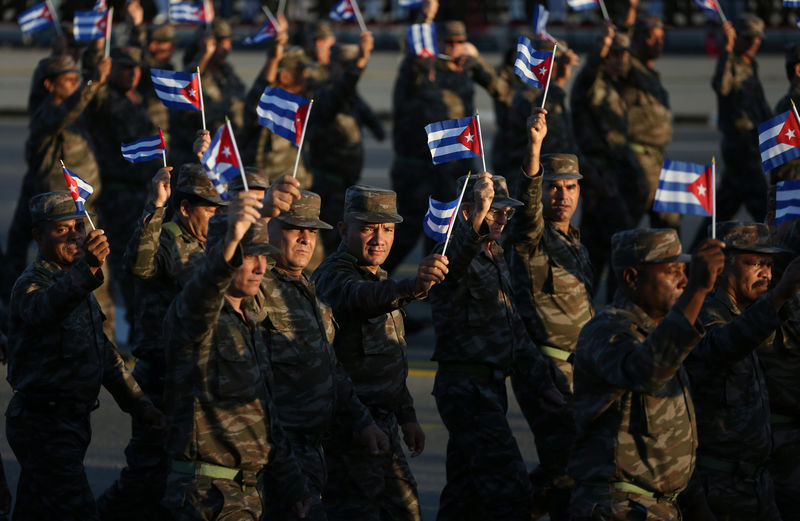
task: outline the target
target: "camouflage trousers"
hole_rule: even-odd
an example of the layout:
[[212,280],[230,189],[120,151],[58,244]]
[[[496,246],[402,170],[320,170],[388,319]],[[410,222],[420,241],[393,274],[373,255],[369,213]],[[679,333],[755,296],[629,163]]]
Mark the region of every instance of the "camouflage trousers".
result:
[[771,458],[768,464],[768,469],[774,481],[776,502],[782,517],[785,521],[800,519],[800,494],[798,494],[798,484],[800,484],[800,428],[797,424],[791,425],[784,425],[772,423],[773,448]]
[[[151,429],[134,418],[132,421],[131,438],[125,450],[126,466],[121,472],[120,477],[97,499],[97,507],[101,520],[115,521],[169,519],[169,515],[160,504],[164,491],[168,468],[168,457],[165,450],[165,435]],[[142,360],[138,360],[132,374],[142,389],[158,409],[162,410],[163,380],[163,371]]]
[[675,501],[664,499],[657,499],[634,493],[620,491],[608,486],[577,484],[573,493],[573,501],[571,507],[574,516],[572,521],[681,521],[683,517]]
[[[649,214],[651,228],[672,228],[678,230],[680,226],[680,214],[675,213],[657,212],[652,211],[652,206],[658,186],[660,175],[665,157],[665,150],[656,147],[643,145],[632,145],[635,157],[645,177],[646,191],[642,194],[646,203],[643,210]],[[637,213],[633,215],[634,221],[634,226],[638,225],[643,213]]]
[[[327,478],[327,472],[324,453],[319,441],[287,430],[286,434],[291,446],[295,458],[302,472],[307,480],[307,485],[312,498],[312,506],[306,518],[311,521],[326,521],[327,517],[322,501],[322,494]],[[269,465],[264,472],[263,483],[264,512],[262,516],[262,521],[276,521],[280,520],[293,521],[300,520],[292,511],[293,505],[285,503],[279,495],[281,479],[285,476],[272,475]]]
[[775,491],[772,478],[766,468],[759,468],[747,473],[731,472],[725,472],[711,469],[702,465],[698,460],[694,478],[698,482],[704,493],[709,507],[718,521],[781,521],[781,517],[775,501]]
[[31,520],[88,521],[98,520],[95,501],[85,473],[83,461],[91,438],[91,429],[88,409],[82,414],[66,414],[29,410],[16,396],[12,399],[6,414],[6,437],[21,467],[17,489],[13,519],[17,521]]
[[353,433],[337,429],[330,439],[323,442],[328,473],[328,479],[323,494],[323,502],[329,521],[421,521],[421,513],[417,485],[403,453],[396,419],[393,414],[382,416],[373,411],[374,420],[390,439],[390,450],[387,454],[377,457],[370,455]]
[[439,413],[449,433],[446,462],[446,484],[441,494],[437,521],[489,520],[508,521],[531,519],[532,489],[520,451],[507,420],[507,396],[504,378],[491,378],[456,372],[439,370],[436,375],[433,392]]
[[165,494],[161,504],[169,510],[173,520],[178,521],[258,521],[262,513],[262,499],[257,486],[254,473],[246,484],[237,481],[171,472],[168,476]]

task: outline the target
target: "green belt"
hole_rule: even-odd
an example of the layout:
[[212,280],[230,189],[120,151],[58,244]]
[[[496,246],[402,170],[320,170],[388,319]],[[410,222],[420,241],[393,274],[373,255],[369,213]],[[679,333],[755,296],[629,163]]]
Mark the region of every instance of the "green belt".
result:
[[710,469],[727,473],[732,473],[736,471],[737,465],[732,462],[704,455],[697,455],[697,464]]
[[661,150],[661,148],[656,146],[637,143],[629,142],[628,145],[631,150],[635,153],[640,154],[645,154],[650,153],[650,151],[654,149],[657,150]]
[[239,469],[225,467],[203,462],[196,462],[173,460],[171,464],[172,470],[179,473],[198,476],[203,476],[218,479],[234,480],[241,474]]
[[616,489],[624,492],[637,494],[643,496],[655,499],[666,499],[674,502],[678,495],[677,493],[673,495],[669,496],[647,490],[634,484],[626,482],[613,482],[611,485]]
[[455,372],[488,378],[492,378],[503,374],[500,370],[491,368],[491,367],[479,364],[469,364],[445,362],[438,362],[439,371],[446,372]]
[[571,363],[574,357],[574,353],[567,351],[563,349],[551,346],[545,345],[538,345],[541,352],[547,356],[560,360]]
[[800,418],[784,415],[773,413],[771,413],[770,422],[771,424],[776,425],[800,424]]

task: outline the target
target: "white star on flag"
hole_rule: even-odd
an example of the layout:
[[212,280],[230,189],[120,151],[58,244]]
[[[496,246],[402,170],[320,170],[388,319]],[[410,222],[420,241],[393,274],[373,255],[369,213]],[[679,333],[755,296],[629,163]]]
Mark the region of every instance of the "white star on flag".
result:
[[222,153],[222,154],[226,157],[230,156],[231,152],[229,148],[227,146],[223,148]]
[[188,92],[190,96],[190,97],[194,98],[195,96],[195,91],[194,89],[190,89]]
[[470,133],[465,136],[468,142],[472,142],[474,136]]
[[701,185],[698,185],[697,190],[700,195],[705,195],[706,193],[706,188],[703,184],[699,184]]
[[787,138],[788,139],[790,140],[795,138],[795,134],[794,130],[788,129],[790,130],[787,130],[786,134],[785,134]]
[[546,67],[543,67],[539,69],[540,73],[540,75],[544,75],[546,73],[547,69]]
[[76,194],[78,193],[78,189],[77,186],[73,185],[70,188],[70,192],[74,194]]

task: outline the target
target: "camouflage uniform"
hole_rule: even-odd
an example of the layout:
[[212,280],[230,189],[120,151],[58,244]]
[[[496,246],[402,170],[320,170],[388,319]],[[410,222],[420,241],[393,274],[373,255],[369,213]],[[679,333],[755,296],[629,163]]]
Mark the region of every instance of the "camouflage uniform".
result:
[[[700,442],[694,479],[705,494],[709,507],[718,519],[741,520],[779,520],[780,516],[775,502],[773,480],[765,467],[772,448],[769,401],[765,379],[756,350],[771,350],[775,331],[780,325],[780,319],[769,293],[745,309],[739,309],[727,291],[719,285],[706,299],[700,317],[708,332],[706,336],[687,359],[685,364],[691,380],[693,399],[698,412],[698,425]],[[719,223],[717,227],[718,237],[734,251],[773,253],[781,250],[766,247],[768,233],[764,224]]]
[[573,358],[578,335],[584,324],[593,316],[592,295],[592,271],[587,250],[580,244],[580,232],[571,225],[568,233],[564,233],[555,225],[543,217],[541,198],[543,180],[581,179],[576,156],[564,154],[543,156],[543,171],[534,176],[520,175],[519,196],[524,205],[512,225],[510,267],[517,309],[530,337],[546,357],[549,371],[558,388],[569,404],[557,412],[542,410],[537,400],[522,396],[518,397],[523,412],[534,433],[541,473],[549,485],[558,482],[550,510],[552,519],[567,519],[568,493],[564,493],[571,481],[566,475],[567,463],[575,437],[575,425],[574,414],[570,403],[573,389]]
[[[85,258],[66,269],[40,255],[21,275],[13,289],[10,305],[9,356],[8,380],[15,393],[6,412],[6,436],[21,466],[21,471],[16,498],[15,519],[98,519],[94,499],[84,471],[83,459],[91,438],[90,413],[96,406],[101,384],[107,388],[124,411],[139,414],[152,406],[126,369],[122,360],[102,329],[103,315],[91,292],[103,283],[102,271],[92,274]],[[68,191],[38,195],[31,200],[31,214],[34,222],[81,218]]]
[[[458,216],[447,252],[449,273],[443,283],[435,285],[430,292],[431,309],[436,335],[436,344],[432,359],[439,363],[433,391],[439,413],[448,431],[447,457],[446,461],[447,481],[441,495],[437,520],[485,519],[531,520],[532,490],[524,463],[506,417],[507,405],[505,378],[513,373],[517,393],[533,400],[553,385],[546,363],[528,336],[521,318],[514,306],[511,278],[500,246],[493,242],[488,245],[491,257],[481,250],[489,230],[485,222],[477,233],[471,223]],[[494,192],[493,207],[521,206],[520,202],[510,198],[504,178],[493,175]],[[475,184],[470,181],[466,192]],[[459,182],[463,187],[464,177]]]
[[225,261],[221,251],[227,226],[227,216],[212,217],[209,227],[209,250],[204,261],[170,306],[164,321],[167,347],[166,360],[165,401],[171,419],[166,446],[172,460],[163,504],[176,520],[246,519],[258,520],[262,511],[262,499],[258,490],[259,472],[269,465],[283,476],[281,493],[290,504],[307,496],[305,484],[275,410],[271,369],[267,349],[256,319],[254,302],[251,298],[242,303],[246,319],[233,309],[224,295],[245,255],[262,255],[276,250],[267,244],[266,222],[258,221],[251,226],[230,263]]
[[[416,482],[404,456],[398,432],[398,425],[417,421],[412,398],[406,384],[408,369],[402,307],[415,300],[413,279],[399,281],[391,280],[382,268],[374,274],[359,264],[343,242],[337,251],[327,257],[312,275],[320,300],[332,308],[338,327],[333,344],[337,357],[351,378],[358,398],[369,410],[376,423],[389,437],[390,447],[389,453],[378,457],[369,455],[354,436],[350,425],[336,421],[330,438],[324,444],[328,475],[328,484],[324,492],[326,513],[331,520],[420,520],[421,516]],[[346,194],[345,211],[364,212],[383,220],[388,213],[394,223],[403,219],[396,214],[394,193],[367,187],[351,187]]]
[[[186,228],[175,215],[171,221],[163,222],[167,207],[155,207],[151,200],[146,206],[128,245],[124,259],[134,278],[135,300],[136,304],[132,330],[132,353],[137,359],[133,374],[149,398],[161,408],[163,401],[165,362],[165,349],[162,322],[169,306],[204,258],[205,245]],[[166,517],[166,513],[159,504],[164,491],[169,462],[164,449],[165,434],[150,431],[134,418],[131,429],[131,438],[125,452],[127,465],[122,471],[118,480],[98,498],[98,510],[102,519],[139,519],[143,517]],[[186,165],[179,172],[174,200],[179,206],[182,194],[193,195],[206,200],[209,205],[224,205],[209,178],[199,165]]]
[[[674,308],[657,324],[634,302],[618,290],[612,303],[604,308],[583,327],[578,340],[575,358],[574,401],[578,435],[570,460],[569,473],[576,480],[571,499],[571,511],[576,519],[661,520],[681,520],[675,497],[687,487],[693,471],[698,440],[695,416],[687,375],[681,363],[704,334],[703,326],[690,324],[680,310]],[[620,232],[613,236],[613,263],[617,269],[644,263],[687,262],[689,256],[681,254],[680,242],[675,231],[646,229]]]

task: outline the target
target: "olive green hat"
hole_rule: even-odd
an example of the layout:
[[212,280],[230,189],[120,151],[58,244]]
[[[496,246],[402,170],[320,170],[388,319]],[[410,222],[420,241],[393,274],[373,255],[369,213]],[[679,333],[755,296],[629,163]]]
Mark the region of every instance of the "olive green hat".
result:
[[148,28],[148,40],[158,42],[174,42],[176,39],[174,27],[168,23],[155,25]]
[[44,66],[42,76],[42,80],[66,73],[76,72],[80,72],[80,69],[74,59],[69,55],[59,55],[48,59]]
[[[515,207],[525,205],[520,201],[510,197],[506,179],[502,176],[496,175],[492,175],[493,186],[494,190],[494,197],[492,201],[491,207],[496,208]],[[468,202],[472,202],[472,197],[467,195],[473,191],[478,176],[470,175],[464,197],[464,201]],[[457,181],[457,188],[456,195],[460,195],[463,185],[468,176],[462,176]]]
[[142,65],[142,52],[139,47],[131,46],[126,46],[124,47],[115,47],[111,49],[110,54],[113,63],[120,65],[133,67]]
[[462,38],[466,39],[467,35],[466,28],[464,22],[460,21],[452,20],[443,22],[443,37],[445,40],[455,38]]
[[677,232],[673,229],[634,229],[615,233],[611,238],[612,252],[612,267],[616,270],[640,264],[663,263],[679,262],[683,263],[691,261],[691,255],[682,253],[682,247]]
[[329,230],[333,228],[331,225],[321,220],[319,217],[321,205],[321,199],[319,195],[313,192],[305,190],[301,190],[301,199],[293,201],[291,209],[287,212],[283,212],[276,218],[285,223],[295,226],[306,228],[312,228]]
[[717,222],[716,231],[717,238],[726,244],[726,250],[733,250],[741,252],[746,252],[770,254],[787,252],[787,250],[773,246],[769,233],[769,229],[765,224],[759,223],[749,223],[734,221]]
[[231,24],[227,20],[220,18],[215,18],[211,25],[214,35],[217,39],[228,38],[233,38],[233,32]]
[[[249,166],[245,168],[245,178],[247,182],[248,189],[255,189],[266,190],[269,188],[270,184],[268,177],[260,168]],[[241,175],[237,175],[228,182],[228,191],[233,192],[244,190],[244,184]]]
[[[249,228],[240,242],[244,255],[267,255],[277,253],[281,253],[279,249],[269,244],[269,238],[267,221],[263,219],[257,219]],[[212,217],[209,221],[209,225],[207,237],[207,244],[212,245],[217,244],[222,242],[227,234],[228,220],[228,214],[220,214]]]
[[[30,213],[33,224],[45,221],[58,221],[67,220],[85,217],[85,213],[77,211],[75,203],[69,191],[55,191],[36,195],[30,199],[29,204]],[[92,213],[88,215],[96,215]]]
[[332,25],[327,21],[320,21],[315,24],[313,34],[313,38],[316,39],[330,38],[331,37],[335,38],[335,34],[333,30]]
[[306,67],[311,64],[311,60],[301,47],[290,47],[285,50],[284,54],[279,63],[279,69],[281,70],[288,69],[293,70]]
[[573,179],[581,179],[584,177],[579,172],[577,155],[571,154],[547,154],[541,157],[541,161],[543,168],[543,180],[551,181]]
[[397,212],[396,200],[397,196],[394,191],[363,185],[355,185],[348,188],[345,195],[344,217],[349,216],[361,221],[372,223],[399,223],[404,220]]
[[175,191],[181,193],[194,195],[203,199],[213,204],[225,206],[229,203],[223,200],[201,165],[197,163],[185,163],[180,167],[177,181],[175,187]]

